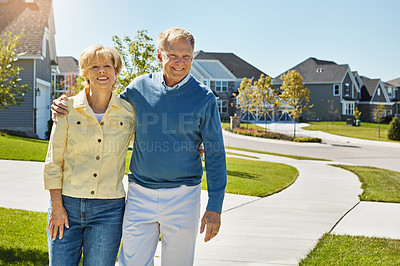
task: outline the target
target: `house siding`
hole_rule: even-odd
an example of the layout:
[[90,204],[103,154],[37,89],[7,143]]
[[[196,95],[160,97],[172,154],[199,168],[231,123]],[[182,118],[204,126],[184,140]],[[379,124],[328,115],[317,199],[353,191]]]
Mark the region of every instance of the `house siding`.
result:
[[335,121],[341,119],[341,109],[340,96],[333,96],[333,84],[306,84],[306,86],[310,91],[310,101],[309,103],[315,105],[307,111],[302,114],[302,117],[307,120],[316,120],[322,121],[331,120]]
[[44,60],[37,60],[36,67],[36,74],[37,78],[39,78],[50,83],[51,81],[51,68],[50,63],[51,65],[49,48],[49,43],[50,42],[46,41],[46,58],[45,56]]
[[[371,100],[371,102],[378,102],[383,103],[387,102],[385,96],[384,98],[384,93],[383,89],[380,84],[377,87],[373,97]],[[380,95],[378,95],[378,90],[380,90]]]
[[21,84],[27,84],[31,88],[25,95],[20,105],[12,106],[4,111],[0,111],[0,129],[4,129],[20,131],[25,131],[29,133],[34,133],[33,124],[34,126],[33,117],[33,81],[34,77],[33,76],[34,60],[21,59],[17,61],[17,65],[23,68],[20,72]]
[[201,62],[196,62],[214,79],[232,79],[232,75],[231,77],[218,63],[214,62],[203,62],[199,61]]

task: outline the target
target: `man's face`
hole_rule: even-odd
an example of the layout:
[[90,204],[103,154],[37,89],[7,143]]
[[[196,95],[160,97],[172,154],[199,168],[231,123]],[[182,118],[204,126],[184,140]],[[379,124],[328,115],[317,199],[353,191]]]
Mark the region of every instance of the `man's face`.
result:
[[157,50],[157,54],[158,60],[162,63],[163,67],[163,72],[164,80],[167,86],[172,87],[179,83],[183,79],[188,75],[191,67],[191,63],[193,59],[193,48],[191,45],[189,40],[185,39],[173,39],[166,43],[165,51]]

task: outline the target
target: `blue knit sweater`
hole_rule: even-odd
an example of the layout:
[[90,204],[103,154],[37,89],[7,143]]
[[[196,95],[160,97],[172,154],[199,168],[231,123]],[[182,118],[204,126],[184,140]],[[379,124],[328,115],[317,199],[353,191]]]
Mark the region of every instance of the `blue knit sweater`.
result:
[[201,160],[198,151],[199,146],[203,141],[205,152],[205,165],[207,177],[207,186],[209,198],[207,210],[221,212],[227,176],[225,153],[220,120],[215,96],[211,90],[192,77],[184,85],[168,92],[162,83],[163,79],[162,72],[138,76],[120,96],[134,106],[136,113],[136,120],[135,139],[130,166],[129,180],[151,189],[178,187],[182,185],[194,186],[200,184],[203,171]]

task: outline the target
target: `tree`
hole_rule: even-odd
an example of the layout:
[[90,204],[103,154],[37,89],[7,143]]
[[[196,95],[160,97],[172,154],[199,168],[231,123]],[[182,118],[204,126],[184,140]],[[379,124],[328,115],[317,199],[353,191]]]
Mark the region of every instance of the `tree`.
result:
[[389,125],[388,134],[388,139],[393,140],[395,140],[400,141],[400,121],[399,117],[395,116],[392,120]]
[[277,112],[281,105],[279,97],[280,93],[279,89],[274,89],[274,86],[272,85],[272,81],[271,77],[261,74],[259,80],[255,83],[255,87],[253,90],[254,95],[253,96],[255,102],[255,106],[262,110],[264,116],[264,120],[266,124],[266,117],[269,112],[273,114]]
[[302,77],[299,73],[294,70],[290,70],[287,74],[282,74],[280,78],[283,82],[281,88],[281,96],[283,103],[287,109],[283,111],[293,117],[294,121],[294,139],[296,132],[296,121],[304,111],[309,110],[314,105],[310,105],[309,102],[310,93],[309,89],[304,86]]
[[115,47],[122,56],[123,64],[123,68],[119,77],[119,81],[122,86],[121,90],[129,85],[129,83],[133,81],[134,78],[140,75],[148,73],[156,72],[161,70],[161,64],[158,62],[156,54],[156,46],[152,43],[153,39],[148,35],[147,30],[139,30],[133,40],[130,37],[126,36],[122,39],[117,36],[113,36],[112,38]]
[[237,107],[241,109],[243,113],[250,113],[254,114],[257,108],[257,105],[254,99],[255,99],[255,89],[254,91],[255,86],[253,86],[252,81],[253,80],[248,80],[247,78],[243,78],[243,79],[238,90],[237,103]]
[[377,122],[378,122],[378,138],[380,138],[380,121],[381,123],[384,119],[385,113],[385,106],[383,104],[379,104],[375,107],[374,114],[374,121]]
[[354,116],[356,120],[360,120],[361,114],[362,114],[357,107],[354,109]]
[[23,100],[24,94],[30,90],[27,84],[20,84],[21,79],[19,76],[19,72],[23,69],[15,64],[21,54],[16,54],[16,48],[20,45],[19,40],[23,37],[22,30],[19,34],[13,36],[11,32],[5,33],[0,39],[0,110],[3,111],[13,105],[19,105]]

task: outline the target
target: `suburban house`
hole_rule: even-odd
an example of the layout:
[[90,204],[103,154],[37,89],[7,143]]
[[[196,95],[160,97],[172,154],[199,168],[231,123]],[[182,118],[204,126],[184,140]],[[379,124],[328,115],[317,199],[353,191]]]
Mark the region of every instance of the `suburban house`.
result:
[[57,63],[55,41],[55,30],[53,9],[51,0],[0,0],[0,33],[3,37],[3,34],[10,31],[16,35],[23,29],[24,37],[19,40],[21,44],[17,49],[17,53],[24,53],[18,59],[16,63],[24,69],[19,73],[23,84],[27,84],[31,88],[29,92],[24,95],[24,100],[20,105],[12,106],[4,111],[0,111],[0,129],[10,130],[23,132],[30,136],[37,136],[40,138],[45,138],[45,134],[50,116],[52,73],[57,73]]
[[223,121],[228,121],[230,116],[237,114],[236,105],[236,98],[238,89],[243,78],[258,80],[261,74],[267,75],[266,74],[242,59],[233,53],[221,53],[205,52],[200,50],[200,51],[194,53],[194,57],[190,73],[197,79],[209,87],[217,95],[217,102],[222,122]]
[[[57,60],[59,72],[57,73],[53,73],[53,90],[55,94],[63,94],[70,95],[73,89],[76,84],[77,79],[79,75],[79,64],[78,60],[71,56],[58,56]],[[58,97],[58,95],[55,96]]]
[[383,104],[385,107],[385,116],[391,116],[393,113],[393,107],[394,103],[391,100],[387,92],[388,91],[385,87],[383,82],[379,79],[372,79],[362,76],[361,78],[363,85],[361,88],[361,97],[358,103],[358,107],[361,112],[361,120],[366,121],[374,121],[374,115],[375,107],[379,104]]
[[[285,72],[285,74],[290,70],[295,70],[302,76],[304,85],[310,90],[310,104],[314,105],[309,111],[302,114],[302,119],[312,121],[327,120],[332,121],[336,120],[341,121],[353,116],[355,107],[360,95],[360,86],[361,80],[356,72],[352,72],[348,64],[339,65],[332,61],[321,60],[311,57]],[[283,84],[280,75],[273,79],[273,86],[279,87]]]
[[394,103],[393,106],[393,115],[395,115],[400,116],[400,78],[398,78],[385,82],[384,81],[385,88],[386,90],[390,100]]

